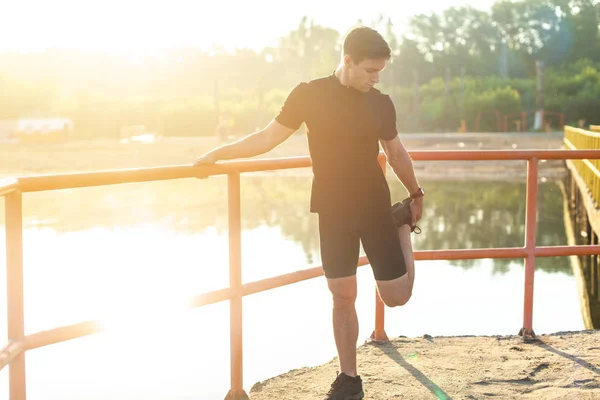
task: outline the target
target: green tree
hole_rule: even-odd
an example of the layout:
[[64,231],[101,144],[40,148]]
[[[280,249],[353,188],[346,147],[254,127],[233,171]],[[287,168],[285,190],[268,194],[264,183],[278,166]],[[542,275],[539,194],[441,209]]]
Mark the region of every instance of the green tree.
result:
[[336,30],[315,24],[313,20],[305,16],[302,19],[297,29],[291,32],[286,36],[281,39],[279,46],[279,58],[289,74],[293,71],[299,80],[306,81],[321,75],[331,73],[339,61],[340,53],[338,42],[340,34]]

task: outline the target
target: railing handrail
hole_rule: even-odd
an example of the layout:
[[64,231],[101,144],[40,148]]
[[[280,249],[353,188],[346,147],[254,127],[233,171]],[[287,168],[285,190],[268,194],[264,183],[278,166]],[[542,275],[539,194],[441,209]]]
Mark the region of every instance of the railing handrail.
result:
[[[213,165],[195,167],[190,165],[180,165],[156,167],[136,168],[43,175],[25,176],[12,178],[11,184],[7,186],[7,192],[18,188],[22,193],[44,191],[103,186],[128,183],[137,183],[189,178],[206,178],[213,176],[226,175],[233,172],[239,173],[260,172],[310,167],[312,162],[309,156],[270,158],[219,162]],[[532,160],[591,159],[599,158],[600,150],[417,150],[408,152],[414,161],[475,161]],[[380,153],[379,158],[385,157],[385,153]],[[3,186],[0,186],[0,193],[2,193]]]
[[596,138],[600,138],[600,131],[594,126],[590,126],[591,130],[587,130],[580,128],[573,127],[567,126],[566,128],[565,126],[565,131],[573,133],[575,133],[587,136]]
[[[241,297],[324,275],[321,267],[309,268],[253,282],[242,284],[240,258],[241,247],[239,239],[240,232],[239,178],[241,173],[299,168],[311,166],[310,156],[300,156],[223,162],[208,166],[196,167],[185,165],[18,177],[0,181],[0,196],[7,196],[6,212],[7,218],[7,272],[11,277],[6,279],[9,286],[17,286],[9,296],[8,306],[17,320],[11,323],[9,314],[9,343],[0,354],[0,370],[10,363],[10,393],[13,400],[13,379],[15,383],[15,399],[25,399],[25,369],[22,353],[28,350],[103,331],[98,321],[86,321],[28,335],[24,334],[22,290],[22,193],[117,184],[147,182],[185,178],[205,178],[218,175],[229,175],[230,255],[234,262],[230,266],[230,287],[194,296],[189,305],[193,308],[227,300],[231,300],[233,320],[241,331]],[[538,168],[538,160],[571,160],[600,159],[600,150],[568,150],[455,150],[409,151],[412,159],[422,161],[478,161],[527,160],[527,183],[525,243],[523,247],[437,250],[414,251],[415,260],[435,260],[497,258],[525,258],[525,272],[524,323],[520,333],[524,336],[532,335],[533,275],[536,257],[600,254],[600,245],[556,246],[536,246],[536,215]],[[245,394],[241,386],[241,335],[232,338],[232,388],[227,398],[242,399]],[[377,296],[376,311],[376,329],[374,339],[386,337],[383,328],[383,304]],[[359,257],[359,266],[369,264],[367,256]],[[379,153],[379,162],[385,167],[385,153]],[[588,134],[576,128],[564,127],[567,131]],[[12,366],[16,363],[17,367],[12,372]]]

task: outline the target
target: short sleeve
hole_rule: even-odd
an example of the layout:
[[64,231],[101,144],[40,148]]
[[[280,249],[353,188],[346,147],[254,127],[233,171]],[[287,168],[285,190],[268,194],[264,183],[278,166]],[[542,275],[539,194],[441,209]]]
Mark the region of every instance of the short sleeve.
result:
[[289,94],[275,119],[279,123],[289,128],[297,130],[301,126],[305,119],[305,112],[307,101],[307,97],[308,83],[302,82],[295,87]]
[[381,116],[382,122],[381,129],[379,135],[380,139],[389,141],[395,138],[398,133],[396,125],[396,112],[395,107],[390,97],[386,95],[383,98],[381,106]]

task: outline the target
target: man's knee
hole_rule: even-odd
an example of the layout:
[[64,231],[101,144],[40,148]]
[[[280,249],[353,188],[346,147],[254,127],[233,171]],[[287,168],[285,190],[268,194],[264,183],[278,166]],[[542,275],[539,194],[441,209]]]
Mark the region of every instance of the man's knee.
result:
[[389,307],[395,307],[402,306],[408,303],[412,295],[412,291],[407,292],[403,292],[383,295],[381,292],[380,296],[385,305]]
[[328,280],[328,285],[332,295],[334,308],[349,308],[354,307],[357,295],[356,276],[351,276],[342,278]]
[[383,302],[389,307],[396,307],[405,305],[409,301],[412,296],[412,285],[411,285],[406,274],[401,277],[390,281],[377,281],[379,294]]
[[332,294],[333,296],[333,307],[336,308],[350,308],[354,307],[356,299],[356,295],[348,295]]

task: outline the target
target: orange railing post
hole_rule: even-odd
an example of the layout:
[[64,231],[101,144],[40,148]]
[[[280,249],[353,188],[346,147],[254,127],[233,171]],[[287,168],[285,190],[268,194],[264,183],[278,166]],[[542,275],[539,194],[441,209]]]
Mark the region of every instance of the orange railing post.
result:
[[243,323],[242,300],[243,292],[242,294],[241,243],[241,200],[240,173],[236,171],[228,174],[228,208],[229,230],[229,264],[230,284],[233,294],[230,300],[230,350],[231,388],[225,400],[238,400],[249,399],[243,388],[243,336],[242,327]]
[[[376,306],[375,314],[375,329],[371,336],[372,341],[381,342],[387,341],[389,340],[386,334],[384,326],[385,324],[385,306],[382,300],[376,286],[375,291],[375,308]],[[379,163],[385,175],[386,169],[386,158],[385,154],[381,154],[379,158]]]
[[[22,205],[22,195],[20,191],[16,190],[5,196],[6,248],[6,266],[8,337],[9,342],[14,341],[21,341],[25,338],[24,323],[23,269],[23,228]],[[26,400],[25,353],[20,353],[9,363],[9,400]]]
[[524,299],[524,304],[523,325],[519,333],[522,337],[534,337],[535,335],[532,326],[533,302],[534,280],[534,276],[536,260],[536,241],[537,215],[538,183],[538,158],[532,158],[528,160],[527,177],[526,202],[525,244],[526,255],[525,260]]

